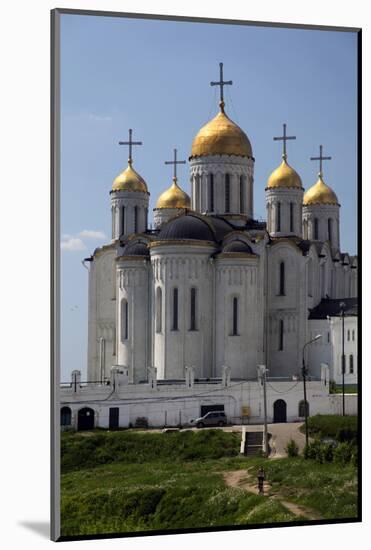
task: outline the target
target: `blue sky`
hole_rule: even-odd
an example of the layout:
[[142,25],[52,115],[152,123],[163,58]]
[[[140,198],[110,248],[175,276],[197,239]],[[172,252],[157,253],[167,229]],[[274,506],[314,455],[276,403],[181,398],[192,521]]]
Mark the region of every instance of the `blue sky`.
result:
[[[114,177],[127,166],[128,149],[117,144],[128,137],[128,129],[133,127],[135,139],[143,142],[143,146],[134,148],[134,166],[146,181],[151,194],[150,209],[154,207],[157,196],[171,184],[171,168],[163,163],[170,159],[174,148],[178,148],[178,158],[187,160],[193,138],[201,126],[217,113],[218,90],[208,84],[219,77],[219,61],[224,62],[224,78],[234,82],[225,89],[226,113],[249,135],[255,159],[254,208],[256,218],[265,218],[264,190],[267,178],[281,161],[281,143],[272,141],[273,136],[281,135],[282,123],[286,122],[289,135],[297,135],[297,140],[288,142],[288,161],[300,173],[305,189],[317,181],[318,164],[309,160],[309,156],[317,156],[319,144],[323,144],[325,154],[333,157],[324,163],[324,180],[335,190],[341,204],[341,249],[355,255],[357,246],[356,223],[356,156],[357,142],[356,113],[357,89],[356,76],[357,38],[355,33],[164,21],[69,15],[63,15],[61,29],[61,77],[62,131],[61,172],[62,298],[62,379],[66,380],[75,367],[86,372],[87,328],[87,288],[88,274],[80,262],[98,246],[110,240],[110,190]],[[189,193],[188,164],[178,168],[179,183]]]

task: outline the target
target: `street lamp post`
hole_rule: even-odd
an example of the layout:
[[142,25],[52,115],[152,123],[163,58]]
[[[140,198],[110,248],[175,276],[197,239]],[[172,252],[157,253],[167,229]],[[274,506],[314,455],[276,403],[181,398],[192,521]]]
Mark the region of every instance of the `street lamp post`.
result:
[[304,401],[305,423],[305,434],[306,446],[308,446],[309,439],[308,432],[308,406],[306,388],[306,382],[307,370],[305,364],[305,348],[322,337],[319,333],[311,340],[304,344],[303,348],[302,363],[303,391],[304,389]]
[[345,359],[344,346],[345,348],[344,339],[345,341],[344,335],[345,337],[344,330],[344,318],[345,314],[344,310],[346,305],[343,301],[340,304],[342,320],[342,357],[341,361],[342,381],[342,415],[345,416]]

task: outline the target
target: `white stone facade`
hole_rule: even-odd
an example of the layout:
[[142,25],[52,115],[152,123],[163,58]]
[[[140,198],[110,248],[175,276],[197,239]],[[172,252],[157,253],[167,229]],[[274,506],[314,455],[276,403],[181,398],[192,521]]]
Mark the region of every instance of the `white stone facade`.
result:
[[[253,193],[254,171],[254,159],[245,157],[237,157],[229,155],[210,155],[190,159],[190,175],[192,195],[192,210],[202,213],[206,212],[224,215],[241,215],[246,218],[253,218]],[[229,200],[226,200],[226,188],[229,184]]]

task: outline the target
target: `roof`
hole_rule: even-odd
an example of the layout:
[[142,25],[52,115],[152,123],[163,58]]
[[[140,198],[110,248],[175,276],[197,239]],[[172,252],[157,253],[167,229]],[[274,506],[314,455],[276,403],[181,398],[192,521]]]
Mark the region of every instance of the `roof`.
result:
[[320,303],[314,308],[310,310],[309,316],[309,320],[316,319],[325,319],[329,316],[341,316],[342,312],[342,308],[341,303],[345,304],[344,311],[345,316],[358,316],[358,298],[346,298],[344,299],[322,299]]

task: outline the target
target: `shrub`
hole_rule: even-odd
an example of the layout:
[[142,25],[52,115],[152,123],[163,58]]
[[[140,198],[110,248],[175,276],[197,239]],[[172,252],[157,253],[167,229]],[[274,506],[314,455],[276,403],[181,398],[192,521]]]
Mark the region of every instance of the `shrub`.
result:
[[332,462],[334,455],[334,445],[326,443],[322,443],[318,440],[314,441],[304,448],[304,457],[307,459],[311,459],[316,461],[322,464],[326,462]]
[[351,461],[354,448],[355,447],[348,442],[343,442],[345,443],[339,443],[339,445],[335,448],[334,453],[334,462],[344,465],[350,462]]
[[299,449],[297,444],[292,438],[287,444],[285,448],[285,450],[288,456],[291,457],[297,457],[299,453]]
[[148,418],[144,417],[137,417],[135,423],[135,427],[140,428],[148,428]]

